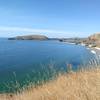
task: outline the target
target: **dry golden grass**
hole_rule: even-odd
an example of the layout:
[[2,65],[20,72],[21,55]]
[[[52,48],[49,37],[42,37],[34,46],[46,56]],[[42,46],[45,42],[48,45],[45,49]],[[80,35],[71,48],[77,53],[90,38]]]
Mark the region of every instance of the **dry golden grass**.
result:
[[9,96],[5,95],[6,94],[0,96],[0,100],[100,100],[100,69],[98,68],[95,69],[87,70],[76,72],[68,73],[70,74],[59,75],[58,78],[45,84],[42,86],[38,86],[37,88],[33,88],[26,90],[21,93],[14,95],[7,95]]

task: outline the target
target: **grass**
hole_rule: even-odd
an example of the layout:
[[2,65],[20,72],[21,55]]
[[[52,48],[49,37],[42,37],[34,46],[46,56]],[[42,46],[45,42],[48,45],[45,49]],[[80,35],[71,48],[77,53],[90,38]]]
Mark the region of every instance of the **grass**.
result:
[[20,93],[12,94],[1,94],[0,96],[0,100],[100,100],[100,68],[96,67],[98,68],[89,68],[85,70],[83,70],[76,72],[70,72],[66,74],[67,73],[61,74],[59,74],[57,78],[46,83],[42,85],[36,87],[30,86],[31,87],[24,90]]

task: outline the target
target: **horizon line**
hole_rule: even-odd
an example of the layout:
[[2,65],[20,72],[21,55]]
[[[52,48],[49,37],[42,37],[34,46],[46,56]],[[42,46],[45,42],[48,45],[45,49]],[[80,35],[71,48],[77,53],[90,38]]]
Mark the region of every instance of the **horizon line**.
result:
[[[8,35],[6,36],[11,36],[11,34],[15,36],[19,36],[16,34],[20,34],[19,33],[16,32],[23,32],[21,33],[22,35],[35,34],[33,33],[38,34],[40,34],[47,35],[48,33],[52,35],[51,36],[55,34],[57,34],[59,37],[59,35],[63,37],[62,33],[63,35],[64,33],[64,37],[65,35],[69,37],[73,37],[73,36],[70,35],[74,35],[74,37],[81,37],[86,37],[90,35],[90,33],[86,34],[88,33],[82,32],[70,32],[61,30],[57,30],[45,29],[37,29],[31,28],[17,27],[8,27],[0,26],[0,34],[3,33],[1,34],[5,33]],[[26,32],[25,33],[25,34],[22,33]],[[5,35],[4,37],[6,37]]]

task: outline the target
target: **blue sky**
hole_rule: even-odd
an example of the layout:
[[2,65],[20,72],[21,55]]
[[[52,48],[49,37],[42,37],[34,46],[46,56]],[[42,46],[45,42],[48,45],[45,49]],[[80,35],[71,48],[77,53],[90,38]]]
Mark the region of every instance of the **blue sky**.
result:
[[50,37],[81,37],[88,36],[96,32],[100,32],[100,0],[0,0],[0,37],[6,37],[19,35],[32,34],[42,34],[46,35]]

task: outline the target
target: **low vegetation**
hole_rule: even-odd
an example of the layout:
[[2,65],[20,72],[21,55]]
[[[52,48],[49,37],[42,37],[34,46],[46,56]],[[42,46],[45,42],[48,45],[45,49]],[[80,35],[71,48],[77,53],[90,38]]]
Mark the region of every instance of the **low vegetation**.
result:
[[70,71],[69,73],[59,74],[57,78],[54,80],[52,80],[42,85],[36,87],[32,87],[32,86],[29,88],[20,93],[12,94],[1,94],[0,96],[0,100],[100,100],[100,68],[96,67],[98,68],[89,68],[85,70],[77,71],[79,72],[74,72]]

